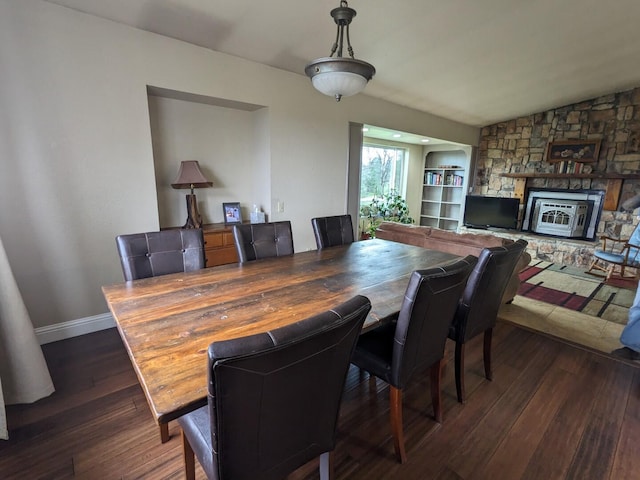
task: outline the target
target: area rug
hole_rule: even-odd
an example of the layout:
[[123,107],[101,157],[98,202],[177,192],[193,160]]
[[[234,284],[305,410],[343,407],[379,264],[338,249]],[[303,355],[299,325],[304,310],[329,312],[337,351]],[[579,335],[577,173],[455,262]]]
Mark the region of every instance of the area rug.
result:
[[552,304],[623,325],[627,323],[628,311],[633,301],[637,286],[635,282],[623,280],[608,282],[603,278],[586,273],[586,269],[539,261],[533,261],[527,268],[520,273],[521,284],[517,295]]

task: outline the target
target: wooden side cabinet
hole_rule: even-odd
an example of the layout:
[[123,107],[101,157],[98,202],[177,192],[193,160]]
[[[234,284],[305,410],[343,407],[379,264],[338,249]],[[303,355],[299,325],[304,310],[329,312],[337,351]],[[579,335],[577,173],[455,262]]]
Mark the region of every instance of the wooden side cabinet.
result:
[[224,224],[206,224],[202,226],[205,246],[205,251],[206,267],[211,267],[238,262],[238,259],[233,237],[232,227]]

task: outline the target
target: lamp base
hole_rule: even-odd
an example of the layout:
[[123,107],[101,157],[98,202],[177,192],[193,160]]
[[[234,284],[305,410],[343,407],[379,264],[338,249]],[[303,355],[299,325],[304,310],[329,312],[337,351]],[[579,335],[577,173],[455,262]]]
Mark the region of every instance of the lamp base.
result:
[[186,194],[187,211],[188,215],[187,220],[185,224],[182,228],[188,229],[195,228],[202,228],[202,218],[198,211],[196,195],[194,194]]

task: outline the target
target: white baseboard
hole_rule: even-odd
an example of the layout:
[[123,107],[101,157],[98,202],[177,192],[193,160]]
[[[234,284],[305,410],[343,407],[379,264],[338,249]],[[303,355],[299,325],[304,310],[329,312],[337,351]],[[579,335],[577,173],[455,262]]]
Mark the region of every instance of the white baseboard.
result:
[[115,327],[115,322],[111,314],[106,313],[60,323],[54,325],[36,328],[35,332],[40,345],[99,331],[110,328]]

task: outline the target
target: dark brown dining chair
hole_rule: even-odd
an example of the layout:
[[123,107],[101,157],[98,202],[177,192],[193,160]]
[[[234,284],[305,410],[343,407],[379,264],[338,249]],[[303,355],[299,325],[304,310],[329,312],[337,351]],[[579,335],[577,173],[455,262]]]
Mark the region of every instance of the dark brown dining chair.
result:
[[351,362],[388,383],[390,392],[390,419],[395,451],[399,463],[406,462],[402,415],[402,392],[413,376],[423,368],[430,367],[431,394],[435,421],[442,422],[442,408],[440,383],[442,362],[449,328],[468,277],[477,260],[475,256],[470,255],[446,266],[412,272],[397,320],[386,323],[360,336]]
[[205,267],[204,246],[202,229],[171,229],[161,231],[122,235],[116,236],[116,242],[125,281],[153,277],[168,274],[198,270]]
[[492,332],[497,320],[497,315],[505,289],[520,257],[529,242],[521,239],[505,246],[486,248],[481,251],[478,262],[469,278],[456,312],[448,337],[455,341],[455,378],[458,401],[463,403],[465,399],[464,376],[464,352],[465,342],[484,332],[484,340],[483,355],[485,376],[488,380],[492,380],[491,357]]
[[234,240],[240,263],[266,258],[290,255],[294,253],[293,240],[290,220],[269,223],[233,225],[233,230]]
[[346,215],[322,217],[315,217],[311,221],[318,250],[319,249],[352,243],[354,240],[353,227],[351,217],[349,214]]
[[[175,273],[199,270],[205,267],[204,244],[202,229],[171,229],[166,230],[142,233],[120,235],[115,238],[125,281],[129,281]],[[161,440],[163,444],[169,440],[168,423],[163,423],[159,427]]]
[[195,454],[209,479],[226,480],[282,479],[312,459],[320,457],[320,479],[329,480],[331,473],[331,453],[335,447],[335,432],[344,384],[354,346],[371,306],[367,297],[357,296],[328,311],[280,328],[246,337],[212,343],[208,350],[208,405],[177,419],[183,431],[183,450],[187,480],[195,478]]

